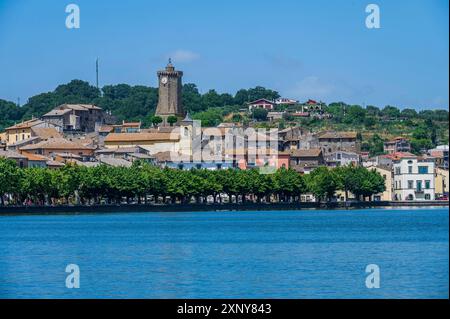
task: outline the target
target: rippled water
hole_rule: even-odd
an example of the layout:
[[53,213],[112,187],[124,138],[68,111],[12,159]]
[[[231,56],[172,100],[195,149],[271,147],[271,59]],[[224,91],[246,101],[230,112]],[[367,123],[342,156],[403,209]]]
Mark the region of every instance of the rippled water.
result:
[[[330,210],[225,212],[139,213],[43,216],[0,216],[0,297],[5,298],[200,298],[448,298],[449,278],[449,208],[434,208],[420,209],[408,208],[404,209]],[[381,272],[381,288],[367,289],[365,283],[366,278],[365,267],[369,264],[378,264]],[[79,290],[65,288],[66,275],[65,266],[72,263],[77,264],[81,270]]]

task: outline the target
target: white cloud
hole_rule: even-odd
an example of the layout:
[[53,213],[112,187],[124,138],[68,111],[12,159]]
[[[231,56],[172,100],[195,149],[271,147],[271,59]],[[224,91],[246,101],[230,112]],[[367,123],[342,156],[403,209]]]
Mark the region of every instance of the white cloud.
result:
[[289,89],[287,93],[291,96],[298,98],[325,98],[334,91],[335,87],[331,84],[325,83],[316,76],[308,76],[295,84],[293,88]]
[[167,55],[167,58],[171,58],[175,63],[180,62],[180,63],[187,62],[191,62],[198,59],[200,57],[197,53],[187,50],[183,50],[182,49],[174,51]]

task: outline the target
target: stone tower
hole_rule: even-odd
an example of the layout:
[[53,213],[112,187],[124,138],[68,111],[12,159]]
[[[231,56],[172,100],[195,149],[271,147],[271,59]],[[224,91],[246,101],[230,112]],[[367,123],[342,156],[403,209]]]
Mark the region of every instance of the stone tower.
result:
[[156,110],[155,115],[160,116],[163,120],[163,125],[167,125],[167,117],[173,115],[178,117],[182,117],[185,115],[182,104],[182,81],[183,71],[176,71],[169,58],[169,61],[165,69],[157,72],[159,83],[159,95],[158,104]]

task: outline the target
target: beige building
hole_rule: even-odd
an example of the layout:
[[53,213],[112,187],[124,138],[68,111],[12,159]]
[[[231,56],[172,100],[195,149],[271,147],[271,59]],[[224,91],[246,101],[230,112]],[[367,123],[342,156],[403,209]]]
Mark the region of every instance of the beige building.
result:
[[138,146],[147,150],[151,154],[168,151],[173,152],[179,152],[180,137],[178,133],[170,133],[162,132],[152,133],[142,132],[140,133],[111,133],[107,135],[104,141],[104,146],[109,149],[122,148],[126,148]]
[[435,170],[435,192],[436,196],[439,196],[448,195],[449,191],[449,170],[437,167]]
[[391,170],[389,167],[375,166],[370,166],[366,169],[378,171],[377,172],[384,178],[385,182],[385,191],[382,193],[377,194],[373,195],[372,200],[375,201],[392,201],[393,197],[393,175]]

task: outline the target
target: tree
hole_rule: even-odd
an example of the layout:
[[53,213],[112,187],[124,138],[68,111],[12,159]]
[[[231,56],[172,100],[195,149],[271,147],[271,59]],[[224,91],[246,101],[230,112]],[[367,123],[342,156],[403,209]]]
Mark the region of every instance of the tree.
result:
[[366,110],[360,106],[358,105],[351,105],[346,108],[346,114],[344,120],[345,123],[352,124],[356,124],[364,122],[364,121],[366,114]]
[[412,119],[410,118],[415,118],[419,115],[417,113],[414,109],[406,108],[401,111],[401,116],[405,118]]
[[400,110],[397,108],[396,107],[387,105],[387,106],[384,107],[381,112],[384,117],[390,118],[394,118],[394,119],[399,117],[400,115]]
[[384,191],[385,189],[385,182],[383,177],[379,173],[374,170],[369,170],[363,167],[356,167],[346,166],[348,167],[337,168],[336,172],[339,179],[340,188],[346,193],[346,199],[348,199],[348,191],[354,194],[358,200],[365,200],[365,198]]
[[216,126],[222,122],[223,120],[222,110],[219,108],[211,108],[207,110],[202,112],[196,113],[192,116],[194,120],[199,120],[201,121],[201,125],[205,127],[209,127]]
[[202,103],[202,97],[198,90],[197,86],[192,83],[188,83],[183,85],[182,90],[182,99],[183,105],[186,111],[188,111],[192,113],[202,111],[204,110],[204,106]]
[[167,122],[171,125],[169,126],[173,126],[173,124],[175,124],[178,120],[179,119],[175,116],[174,115],[170,115],[169,117],[168,115]]
[[375,117],[373,116],[369,116],[371,117],[365,117],[364,119],[364,123],[365,127],[369,128],[373,128],[376,125],[377,121]]
[[319,167],[314,169],[311,173],[307,175],[307,185],[308,189],[312,192],[319,201],[323,200],[330,201],[334,196],[336,191],[340,186],[339,182],[340,182],[338,175],[332,170],[330,170],[326,167]]
[[14,161],[8,159],[0,158],[0,190],[1,204],[3,207],[6,194],[11,194],[17,191],[20,184],[20,180],[19,169]]
[[156,126],[163,122],[163,119],[159,116],[152,116],[151,121],[154,126]]
[[252,117],[258,121],[266,121],[267,119],[268,111],[262,108],[254,108],[252,112]]

